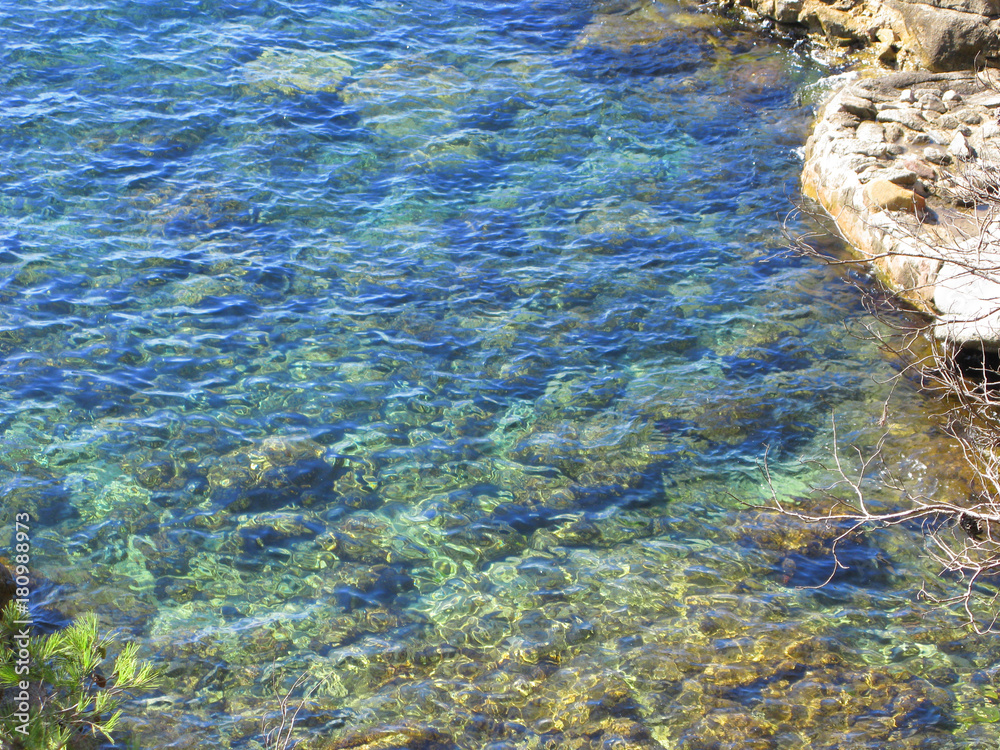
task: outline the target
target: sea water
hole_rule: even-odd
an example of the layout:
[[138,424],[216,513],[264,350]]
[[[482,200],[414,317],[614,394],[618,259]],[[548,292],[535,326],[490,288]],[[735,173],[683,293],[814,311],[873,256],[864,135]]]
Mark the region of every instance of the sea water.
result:
[[[875,507],[892,508],[907,493],[957,497],[968,490],[968,470],[940,429],[939,409],[876,340],[891,329],[863,307],[870,280],[785,251],[790,238],[816,229],[795,214],[801,147],[830,70],[750,29],[694,6],[609,0],[322,2],[315,0],[52,0],[0,8],[0,475],[5,540],[19,512],[31,517],[32,617],[43,630],[90,611],[164,671],[161,688],[128,704],[124,736],[136,746],[254,748],[301,701],[293,736],[316,747],[599,748],[996,747],[995,643],[970,636],[960,616],[920,598],[921,588],[946,596],[959,585],[937,577],[918,526],[843,540],[836,575],[830,546],[842,529],[805,524],[751,507],[776,499],[805,511],[831,507],[812,490],[843,478],[829,468],[836,447]],[[882,462],[857,468],[883,438]]]

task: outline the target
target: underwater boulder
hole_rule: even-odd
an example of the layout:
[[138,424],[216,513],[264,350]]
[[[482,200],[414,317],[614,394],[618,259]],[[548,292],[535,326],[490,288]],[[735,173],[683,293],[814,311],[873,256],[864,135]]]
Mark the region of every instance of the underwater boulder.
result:
[[235,553],[255,557],[264,552],[269,552],[291,546],[293,542],[314,538],[324,528],[319,520],[305,513],[277,511],[279,512],[261,513],[241,518],[232,537],[226,541]]
[[622,374],[603,368],[596,372],[566,371],[558,373],[548,380],[544,393],[536,402],[537,411],[546,416],[551,415],[557,417],[565,415],[571,417],[608,408],[624,392],[626,377]]
[[327,449],[306,436],[278,436],[269,437],[226,454],[212,464],[208,471],[207,478],[213,501],[234,512],[272,510],[292,503],[307,507],[321,501],[333,492],[332,485],[339,473],[341,461],[327,461]]
[[73,503],[73,497],[63,478],[57,476],[38,464],[35,476],[24,474],[14,474],[0,484],[4,500],[4,507],[0,507],[0,521],[5,521],[13,527],[13,509],[37,519],[45,519],[47,523],[55,524],[61,521],[79,517],[80,513]]
[[182,487],[186,477],[179,469],[178,463],[170,452],[158,449],[151,450],[141,450],[129,453],[122,457],[121,465],[124,473],[132,478],[141,488],[151,491],[165,491]]
[[717,15],[685,12],[678,6],[652,1],[633,12],[597,14],[577,37],[572,47],[575,52],[572,57],[579,73],[656,75],[671,74],[683,71],[696,71],[718,43],[719,30],[730,24],[729,20]]
[[311,50],[276,49],[266,49],[257,59],[242,66],[238,72],[241,90],[251,92],[292,94],[306,92],[335,92],[352,71],[352,64],[336,53]]
[[365,74],[345,88],[344,97],[348,103],[358,106],[372,116],[389,113],[418,106],[451,109],[467,101],[471,96],[473,89],[472,81],[457,69],[447,65],[438,65],[422,57],[414,57],[385,65]]
[[744,750],[770,750],[778,746],[775,737],[778,728],[755,717],[750,709],[745,709],[735,706],[723,705],[709,712],[702,718],[693,723],[681,736],[677,746],[686,750],[708,750],[708,748],[740,748]]
[[417,149],[411,152],[403,161],[403,168],[409,175],[426,177],[436,188],[456,188],[488,183],[491,158],[496,147],[496,135],[487,131],[476,129],[461,129],[430,137]]
[[394,750],[451,750],[458,747],[451,737],[427,726],[394,724],[381,726],[351,732],[338,739],[321,746],[322,750]]
[[403,143],[417,148],[455,127],[458,121],[458,111],[471,101],[474,90],[473,82],[456,68],[446,65],[438,65],[422,57],[414,57],[386,65],[365,74],[345,87],[341,95],[347,104],[357,109],[366,124],[382,135],[402,139]]
[[399,620],[384,609],[388,606],[392,606],[397,598],[414,589],[415,585],[413,578],[398,566],[378,564],[372,566],[364,565],[345,565],[331,572],[330,581],[337,580],[333,587],[336,603],[346,612],[367,609],[379,609],[394,622]]
[[596,14],[590,24],[585,27],[577,38],[574,47],[578,48],[592,46],[604,47],[619,50],[626,50],[633,47],[660,44],[673,38],[687,33],[686,29],[672,22],[673,14],[668,6],[658,3],[651,3],[629,13],[610,13]]
[[388,562],[389,556],[389,547],[388,543],[391,539],[392,529],[386,520],[372,513],[357,513],[342,520],[328,533],[318,539],[318,543],[324,550],[334,553],[340,560],[373,564]]
[[385,518],[370,512],[355,512],[337,522],[328,532],[316,540],[320,548],[335,555],[339,560],[369,564],[408,562],[428,559],[431,553],[416,540],[410,537],[405,528],[398,528]]

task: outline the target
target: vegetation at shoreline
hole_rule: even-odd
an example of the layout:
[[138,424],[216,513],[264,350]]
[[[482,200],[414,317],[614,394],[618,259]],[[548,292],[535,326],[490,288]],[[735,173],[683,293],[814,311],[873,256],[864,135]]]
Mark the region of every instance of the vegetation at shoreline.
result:
[[102,669],[114,640],[113,636],[100,634],[97,618],[93,613],[85,614],[67,628],[45,635],[32,635],[30,625],[24,625],[24,615],[12,601],[4,609],[0,618],[0,747],[4,750],[75,750],[97,746],[103,738],[110,741],[123,715],[122,707],[132,694],[151,689],[158,681],[158,672],[152,665],[137,658],[138,644],[126,643],[114,659],[106,676]]

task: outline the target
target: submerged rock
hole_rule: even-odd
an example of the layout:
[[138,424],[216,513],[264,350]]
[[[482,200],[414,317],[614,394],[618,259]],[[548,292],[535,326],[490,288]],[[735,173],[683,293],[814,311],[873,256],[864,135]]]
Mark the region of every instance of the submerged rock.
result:
[[241,67],[238,71],[242,88],[251,91],[291,94],[305,92],[335,92],[352,71],[352,64],[336,53],[308,50],[267,49],[258,58]]
[[17,587],[12,572],[4,562],[0,560],[0,612],[4,609],[8,603],[12,601],[16,596],[16,591]]
[[581,32],[577,38],[574,46],[578,48],[596,46],[620,51],[632,48],[659,44],[700,32],[714,31],[732,24],[728,19],[711,14],[692,13],[673,3],[652,2],[636,8],[632,7],[626,12],[598,13]]
[[288,512],[273,512],[254,515],[240,521],[236,529],[235,536],[239,550],[246,554],[254,555],[295,540],[314,538],[323,528],[318,519],[300,513]]
[[445,734],[429,727],[419,726],[386,725],[364,730],[351,732],[338,739],[319,745],[320,750],[452,750],[457,747],[452,738]]
[[387,520],[372,513],[359,513],[348,517],[336,525],[334,529],[319,539],[320,546],[327,551],[336,554],[340,560],[368,563],[384,563],[388,561],[392,530]]
[[403,139],[403,145],[410,145],[415,148],[451,129],[457,124],[457,110],[471,101],[474,90],[474,83],[458,69],[447,65],[437,65],[422,57],[415,57],[389,64],[364,74],[345,87],[341,95],[347,103],[358,110],[366,124],[381,135]]
[[339,460],[327,461],[327,449],[306,436],[271,436],[249,446],[240,448],[214,461],[208,469],[207,478],[212,498],[231,511],[260,511],[273,509],[292,503],[307,507],[332,494],[332,485],[339,472],[340,464]]
[[405,523],[393,522],[381,515],[363,511],[354,513],[340,520],[316,541],[324,551],[334,554],[341,561],[376,564],[423,560],[430,557],[431,553],[410,530]]

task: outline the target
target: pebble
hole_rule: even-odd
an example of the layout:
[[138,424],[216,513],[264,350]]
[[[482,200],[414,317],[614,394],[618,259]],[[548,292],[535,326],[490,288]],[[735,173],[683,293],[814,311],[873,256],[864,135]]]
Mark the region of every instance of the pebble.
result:
[[951,161],[951,156],[938,146],[931,146],[923,149],[923,158],[930,163],[940,165],[948,165]]
[[859,155],[847,158],[845,164],[852,172],[859,173],[879,165],[879,160],[874,158]]
[[885,134],[883,126],[879,123],[871,120],[867,120],[860,123],[856,131],[857,138],[861,141],[869,141],[879,143],[885,141]]
[[959,160],[964,161],[971,159],[974,154],[965,136],[960,132],[955,135],[948,148],[948,153],[952,156]]
[[857,139],[843,139],[832,144],[832,153],[844,156],[855,154],[877,158],[883,158],[889,156],[890,145],[883,142],[869,141]]
[[883,171],[883,177],[890,182],[901,186],[908,187],[914,186],[917,182],[918,177],[916,173],[908,169],[902,168],[892,168]]
[[876,116],[876,120],[882,122],[894,122],[916,131],[923,131],[927,121],[915,110],[911,109],[889,109],[879,111]]
[[885,140],[891,143],[894,143],[903,139],[905,134],[904,129],[898,123],[887,123],[882,126]]
[[842,129],[854,129],[863,121],[857,116],[845,111],[841,111],[829,117],[829,124]]
[[981,115],[973,109],[969,108],[954,110],[953,114],[962,122],[968,125],[974,125],[979,124],[983,121]]
[[950,114],[946,114],[938,119],[937,124],[939,127],[951,130],[957,129],[962,124],[957,118]]
[[901,167],[914,173],[922,180],[930,182],[936,179],[937,175],[933,167],[925,161],[914,159],[903,161]]
[[935,96],[925,98],[921,99],[921,104],[924,111],[929,111],[941,114],[947,113],[949,110],[948,106],[939,98]]
[[862,119],[874,119],[876,112],[875,105],[869,100],[857,96],[845,95],[840,99],[840,106],[843,111],[856,116]]

